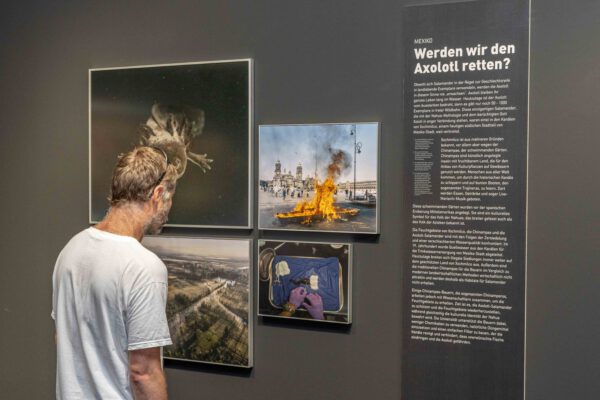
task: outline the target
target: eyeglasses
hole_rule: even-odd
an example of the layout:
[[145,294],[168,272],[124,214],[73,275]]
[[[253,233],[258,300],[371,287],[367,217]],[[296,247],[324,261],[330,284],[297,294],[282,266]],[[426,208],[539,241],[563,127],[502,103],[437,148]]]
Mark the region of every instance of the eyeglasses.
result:
[[154,187],[158,186],[161,183],[165,176],[167,172],[169,164],[169,161],[167,153],[162,149],[157,147],[151,146],[150,145],[151,148],[156,150],[162,153],[164,157],[166,162],[166,166],[164,171],[160,176],[153,186]]

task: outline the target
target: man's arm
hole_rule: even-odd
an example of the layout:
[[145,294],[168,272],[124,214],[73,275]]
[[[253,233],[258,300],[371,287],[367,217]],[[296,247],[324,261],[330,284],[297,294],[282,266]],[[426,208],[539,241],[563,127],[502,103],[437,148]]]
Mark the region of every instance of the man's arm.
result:
[[151,348],[129,351],[129,369],[130,379],[135,399],[138,400],[167,400],[167,396],[166,381],[161,367],[160,350],[160,346]]

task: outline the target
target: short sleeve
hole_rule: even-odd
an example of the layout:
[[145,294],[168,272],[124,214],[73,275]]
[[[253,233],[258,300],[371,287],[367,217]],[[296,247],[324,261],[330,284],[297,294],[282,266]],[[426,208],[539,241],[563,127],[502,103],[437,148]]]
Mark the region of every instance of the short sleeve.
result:
[[167,321],[166,312],[167,284],[160,282],[153,282],[140,287],[131,294],[127,308],[127,321],[128,351],[163,346],[172,344]]

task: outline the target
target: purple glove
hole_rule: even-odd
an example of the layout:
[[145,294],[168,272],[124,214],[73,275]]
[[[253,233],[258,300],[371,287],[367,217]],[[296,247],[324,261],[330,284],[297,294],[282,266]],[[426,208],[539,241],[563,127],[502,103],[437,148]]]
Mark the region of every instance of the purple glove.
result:
[[306,296],[305,300],[302,304],[304,308],[308,311],[312,318],[319,320],[323,320],[324,318],[323,310],[324,310],[323,302],[321,296],[315,293],[311,293]]
[[299,308],[302,303],[307,295],[307,290],[303,287],[295,287],[290,293],[289,299],[289,303],[293,304],[296,308]]

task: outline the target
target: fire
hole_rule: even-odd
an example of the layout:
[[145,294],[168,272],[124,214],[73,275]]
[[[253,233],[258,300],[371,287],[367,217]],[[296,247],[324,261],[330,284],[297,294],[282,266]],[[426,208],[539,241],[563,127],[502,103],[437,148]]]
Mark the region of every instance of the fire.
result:
[[316,182],[315,195],[312,199],[299,201],[291,212],[274,214],[281,221],[295,221],[299,220],[303,225],[309,225],[316,219],[329,221],[329,222],[347,217],[352,217],[358,214],[359,210],[355,208],[342,208],[334,206],[335,196],[337,186],[334,182],[334,176],[339,175],[342,167],[348,163],[344,156],[344,152],[340,151],[332,155],[332,162],[328,168],[328,178],[322,183]]

